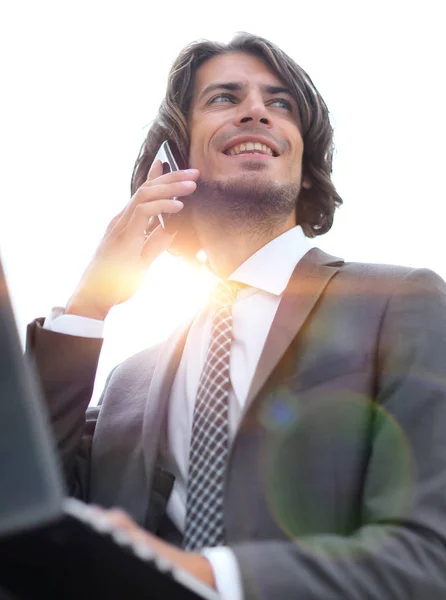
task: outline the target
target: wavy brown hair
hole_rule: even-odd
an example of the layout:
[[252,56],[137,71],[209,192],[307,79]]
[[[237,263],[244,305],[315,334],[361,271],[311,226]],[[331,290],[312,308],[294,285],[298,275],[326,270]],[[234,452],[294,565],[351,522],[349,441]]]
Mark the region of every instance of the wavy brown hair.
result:
[[166,139],[173,139],[184,158],[189,156],[189,137],[187,124],[193,93],[196,72],[202,64],[213,57],[231,52],[244,52],[262,59],[286,85],[296,101],[299,110],[304,148],[302,162],[302,172],[311,182],[312,186],[308,189],[302,187],[296,203],[297,224],[301,225],[306,235],[312,237],[326,233],[332,226],[335,208],[342,204],[342,200],[338,194],[331,179],[333,152],[333,129],[330,123],[328,109],[323,99],[306,72],[278,47],[266,39],[246,33],[238,33],[228,45],[205,40],[194,42],[184,48],[175,61],[169,74],[167,90],[165,97],[143,143],[132,174],[131,190],[133,194],[147,178],[148,172],[160,145]]

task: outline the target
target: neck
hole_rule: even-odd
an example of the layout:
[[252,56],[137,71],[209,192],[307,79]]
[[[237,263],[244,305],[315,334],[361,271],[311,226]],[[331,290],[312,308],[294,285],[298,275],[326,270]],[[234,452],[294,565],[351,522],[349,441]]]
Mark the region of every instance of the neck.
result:
[[245,223],[234,229],[234,222],[226,223],[221,220],[217,222],[202,221],[198,218],[194,219],[194,227],[200,243],[207,256],[212,271],[220,277],[225,279],[246,260],[269,242],[296,225],[294,210],[285,220],[260,227],[258,223],[251,227]]
[[296,225],[296,202],[299,195],[300,187],[299,183],[279,184],[259,178],[256,182],[242,180],[214,181],[200,180],[196,191],[188,200],[190,220],[201,248],[205,251],[212,270],[222,278],[226,278],[249,257],[273,239]]

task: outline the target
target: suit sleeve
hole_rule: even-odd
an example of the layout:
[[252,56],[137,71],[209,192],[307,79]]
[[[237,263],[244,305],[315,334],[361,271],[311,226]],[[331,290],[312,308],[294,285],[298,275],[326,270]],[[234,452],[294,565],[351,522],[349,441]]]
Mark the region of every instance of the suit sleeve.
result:
[[91,440],[95,424],[94,413],[86,420],[86,413],[92,394],[97,366],[102,345],[102,339],[87,338],[61,334],[43,328],[43,319],[39,319],[28,325],[26,345],[26,353],[33,363],[38,375],[57,447],[70,494],[85,500],[88,496],[87,486]]
[[[376,387],[371,449],[363,485],[361,505],[361,527],[349,537],[320,535],[286,541],[267,540],[238,543],[231,546],[239,564],[245,600],[279,598],[305,600],[407,600],[446,599],[446,287],[443,281],[429,270],[413,270],[397,283],[388,301],[381,325],[376,360]],[[402,445],[407,449],[405,460],[400,460]]]

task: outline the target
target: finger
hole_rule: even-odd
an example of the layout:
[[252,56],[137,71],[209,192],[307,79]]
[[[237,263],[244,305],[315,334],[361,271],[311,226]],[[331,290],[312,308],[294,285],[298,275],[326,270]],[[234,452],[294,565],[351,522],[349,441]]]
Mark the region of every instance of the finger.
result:
[[[144,203],[150,203],[170,198],[186,196],[194,192],[196,188],[196,183],[193,181],[181,181],[176,183],[159,185],[154,185],[151,187],[140,187],[133,197],[131,201],[127,206],[119,222],[119,231],[126,227],[137,206]],[[159,211],[152,214],[157,214],[164,211]]]
[[120,509],[116,508],[117,509],[110,509],[103,512],[104,516],[106,516],[114,525],[119,527],[123,529],[130,530],[137,528],[136,524],[127,513]]
[[[120,230],[124,227],[128,220],[131,209],[137,202],[135,202],[135,198],[137,191],[135,193],[127,205],[112,219],[107,228],[105,233],[109,234],[117,225]],[[168,183],[170,179],[163,176],[163,169],[162,162],[157,158],[152,164],[146,181],[140,188],[153,183],[155,179],[163,183]],[[174,177],[170,180],[173,182],[178,182],[195,178],[198,178],[199,171],[195,169],[190,170],[174,172]],[[144,201],[144,197],[138,196],[137,201]],[[164,195],[165,198],[170,196]],[[121,218],[125,215],[124,219]]]
[[110,234],[117,224],[122,217],[125,211],[125,207],[111,220],[106,229],[105,234]]
[[[127,205],[113,220],[108,227],[106,233],[109,233],[116,227],[118,231],[122,231],[127,224],[133,212],[135,206],[142,202],[147,202],[162,198],[166,198],[181,197],[194,192],[196,188],[195,180],[198,179],[200,172],[196,169],[192,169],[177,171],[162,175],[162,162],[158,159],[152,164],[147,180],[135,193]],[[176,184],[174,188],[167,187],[173,184]],[[146,188],[153,190],[147,193]]]
[[131,518],[123,511],[119,509],[105,509],[96,505],[87,505],[87,509],[91,517],[99,527],[106,531],[110,531],[113,527],[115,530],[118,526],[122,530],[131,531],[132,527],[131,528],[132,523]]
[[[121,538],[122,541],[127,541],[130,543],[142,543],[150,547],[152,540],[156,539],[144,530],[125,512],[119,509],[112,509],[104,512],[103,515],[115,529],[114,534]],[[125,534],[124,536],[120,536],[116,530],[117,529]]]
[[163,174],[163,170],[162,161],[158,159],[156,159],[152,164],[150,168],[146,182],[157,178]]
[[170,214],[179,212],[184,206],[182,202],[178,200],[171,200],[166,199],[143,203],[136,206],[125,228],[124,233],[125,237],[129,240],[133,240],[137,243],[144,239],[145,239],[145,233],[150,218],[161,213],[168,213]]
[[152,168],[147,179],[140,187],[146,187],[150,186],[154,184],[156,179],[156,184],[166,183],[189,180],[197,180],[200,174],[199,170],[195,169],[190,169],[174,171],[168,172],[170,173],[163,174],[162,169],[162,164],[160,161],[161,167],[161,172],[157,177],[155,173],[159,173],[159,170],[154,170],[154,165]]
[[176,182],[168,183],[157,183],[161,178],[159,178],[155,184],[153,181],[151,186],[141,186],[137,191],[132,199],[132,204],[136,205],[142,202],[148,202],[161,199],[178,197],[188,195],[196,189],[197,185],[195,181],[189,180],[180,180]]

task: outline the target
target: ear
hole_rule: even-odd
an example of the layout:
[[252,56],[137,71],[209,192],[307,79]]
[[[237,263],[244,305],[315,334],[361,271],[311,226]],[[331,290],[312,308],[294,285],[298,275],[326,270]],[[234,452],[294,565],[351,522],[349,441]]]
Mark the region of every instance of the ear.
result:
[[302,187],[306,189],[310,189],[312,187],[312,183],[310,179],[306,176],[304,176],[302,182]]

